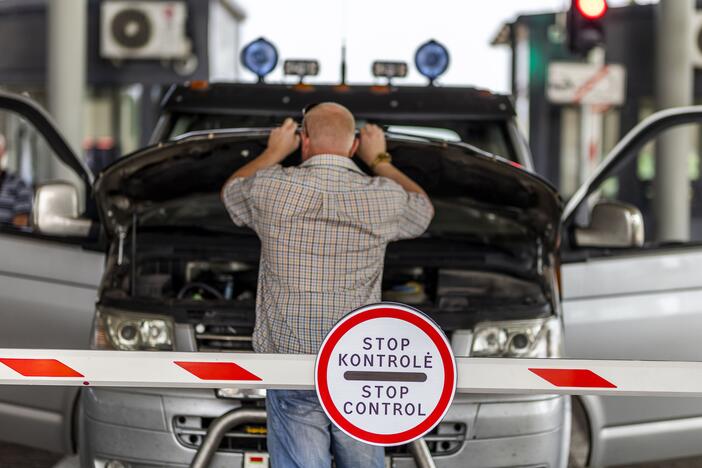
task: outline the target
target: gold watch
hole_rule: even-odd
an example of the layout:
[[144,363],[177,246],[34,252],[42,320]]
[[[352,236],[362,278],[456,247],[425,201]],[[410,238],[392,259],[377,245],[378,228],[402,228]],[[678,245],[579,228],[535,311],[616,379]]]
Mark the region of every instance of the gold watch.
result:
[[381,163],[386,162],[391,163],[392,161],[392,156],[387,152],[380,152],[376,157],[371,163],[370,165],[370,169],[375,169],[376,166]]

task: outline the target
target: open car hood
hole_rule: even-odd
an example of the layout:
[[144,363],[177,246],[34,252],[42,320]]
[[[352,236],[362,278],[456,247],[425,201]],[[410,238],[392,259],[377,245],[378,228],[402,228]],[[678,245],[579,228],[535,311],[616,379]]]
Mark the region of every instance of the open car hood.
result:
[[[190,224],[198,228],[213,224],[231,223],[219,199],[219,192],[226,179],[237,169],[264,150],[269,129],[243,129],[189,134],[177,140],[144,149],[123,158],[104,170],[95,183],[95,194],[104,224],[110,236],[128,233],[134,219],[138,219],[138,226],[162,226]],[[521,237],[537,241],[546,248],[556,249],[562,204],[556,190],[541,178],[508,161],[461,143],[448,143],[420,138],[388,135],[388,149],[392,153],[394,164],[421,185],[431,196],[437,207],[437,217],[432,224],[438,232],[447,229],[441,222],[454,223],[452,229],[466,229],[470,235],[488,239],[493,235],[510,237],[518,226]],[[283,165],[299,164],[299,154],[292,154]],[[484,222],[481,228],[469,229],[475,220]],[[439,217],[445,204],[450,204],[452,208],[444,211],[443,221]],[[467,216],[462,226],[455,224],[462,216]]]

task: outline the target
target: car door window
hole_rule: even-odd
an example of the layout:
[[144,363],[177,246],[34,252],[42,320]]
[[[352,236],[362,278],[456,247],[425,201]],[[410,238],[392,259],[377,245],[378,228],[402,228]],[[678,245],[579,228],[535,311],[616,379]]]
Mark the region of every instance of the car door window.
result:
[[[587,225],[591,220],[593,208],[599,203],[611,201],[629,205],[641,213],[644,227],[644,244],[627,248],[595,247],[580,248],[594,255],[603,254],[612,255],[618,253],[679,245],[683,246],[702,242],[702,178],[700,177],[702,148],[702,123],[685,123],[668,128],[652,135],[645,141],[619,156],[619,163],[606,172],[599,182],[592,186],[588,196],[576,211],[576,215],[566,226],[566,231],[572,241],[574,229]],[[666,240],[662,233],[661,208],[657,205],[664,205],[662,198],[665,194],[658,193],[656,181],[656,156],[681,159],[687,174],[686,183],[689,195],[689,206],[683,207],[690,221],[686,240],[673,242]],[[664,150],[660,142],[671,134],[689,141],[688,150],[681,154],[660,154]]]
[[[62,180],[70,183],[78,188],[83,186],[72,168],[68,167],[58,156],[49,144],[41,131],[21,114],[7,109],[0,109],[0,232],[21,232],[30,233],[34,231],[31,220],[36,188],[48,182]],[[85,200],[85,193],[81,196]]]

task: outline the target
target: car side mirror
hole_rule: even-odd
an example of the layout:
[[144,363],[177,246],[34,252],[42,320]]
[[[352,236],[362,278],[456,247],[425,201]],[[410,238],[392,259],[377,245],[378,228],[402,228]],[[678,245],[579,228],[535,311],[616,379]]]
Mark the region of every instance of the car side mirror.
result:
[[40,185],[35,192],[32,214],[33,227],[42,234],[71,237],[88,237],[92,226],[92,221],[79,217],[79,197],[77,189],[70,183],[58,181]]
[[580,247],[607,247],[616,248],[641,247],[644,243],[644,225],[642,213],[635,206],[617,201],[600,201],[593,207],[590,218],[590,223],[587,228],[575,228],[575,244]]

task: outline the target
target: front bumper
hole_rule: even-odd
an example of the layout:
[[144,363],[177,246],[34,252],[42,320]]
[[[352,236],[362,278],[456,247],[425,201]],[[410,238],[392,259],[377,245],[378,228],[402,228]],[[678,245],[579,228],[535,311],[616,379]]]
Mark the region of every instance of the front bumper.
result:
[[[83,389],[80,428],[81,463],[83,467],[102,467],[107,460],[119,460],[131,468],[173,466],[188,466],[195,454],[195,447],[202,441],[197,431],[191,431],[188,427],[219,416],[242,405],[241,401],[216,398],[214,391],[175,389],[143,390],[91,389]],[[560,396],[457,395],[434,439],[436,467],[564,467],[566,463],[570,426],[569,398]],[[229,451],[218,451],[211,463],[212,467],[244,467],[244,451],[234,447]],[[389,448],[386,452],[390,466],[402,468],[415,466],[411,455]]]

